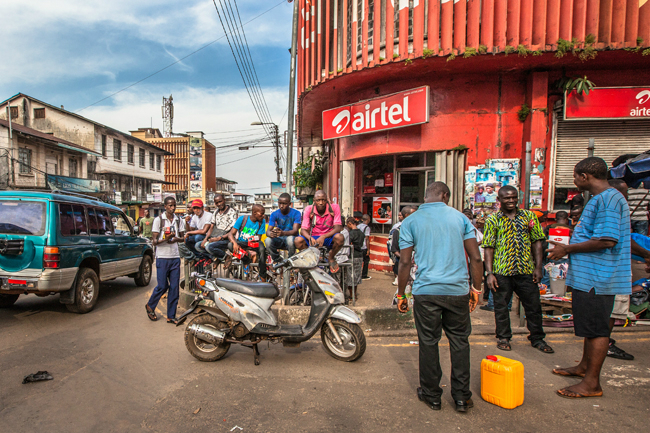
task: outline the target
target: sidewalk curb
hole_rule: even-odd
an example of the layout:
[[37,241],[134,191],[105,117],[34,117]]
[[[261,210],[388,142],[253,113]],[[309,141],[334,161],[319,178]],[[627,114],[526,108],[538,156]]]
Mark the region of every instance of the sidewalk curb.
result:
[[[406,313],[399,313],[395,307],[359,307],[347,306],[361,317],[360,325],[367,337],[412,337],[417,336],[412,310]],[[308,322],[310,307],[288,306],[275,305],[271,308],[280,324],[304,324]],[[494,325],[473,325],[471,335],[495,335]],[[179,307],[186,310],[194,298],[194,294],[184,291],[180,291]],[[633,327],[615,327],[613,332],[637,332],[650,331],[650,326],[637,326]],[[544,327],[544,331],[548,334],[565,333],[574,333],[573,327],[562,328],[550,327]],[[512,333],[517,335],[528,334],[528,329],[524,327],[512,327]]]

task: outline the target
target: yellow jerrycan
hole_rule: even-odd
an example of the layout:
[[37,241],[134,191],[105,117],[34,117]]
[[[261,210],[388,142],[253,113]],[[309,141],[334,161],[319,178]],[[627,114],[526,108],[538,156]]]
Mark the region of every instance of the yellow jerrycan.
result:
[[481,361],[481,397],[486,401],[506,409],[513,409],[523,404],[524,398],[524,367],[522,363],[518,361],[499,356],[490,355]]

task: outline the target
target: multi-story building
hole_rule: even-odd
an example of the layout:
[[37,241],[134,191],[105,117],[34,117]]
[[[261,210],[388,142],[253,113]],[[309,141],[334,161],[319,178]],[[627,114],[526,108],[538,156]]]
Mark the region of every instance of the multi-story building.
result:
[[265,214],[269,216],[273,209],[273,203],[271,193],[258,193],[254,194],[254,203],[261,205],[265,208]]
[[184,134],[177,134],[173,137],[163,137],[159,130],[154,128],[140,128],[135,131],[131,131],[132,136],[136,137],[160,148],[165,150],[169,153],[165,158],[165,183],[163,187],[163,193],[175,193],[177,202],[177,212],[183,212],[190,201],[197,198],[203,200],[208,205],[212,202],[216,188],[216,175],[215,171],[216,159],[216,151],[215,146],[205,139],[202,132],[188,132]]
[[241,214],[250,214],[251,210],[253,204],[251,195],[241,193],[233,192],[231,198],[228,202],[229,205],[233,207]]
[[101,181],[102,199],[124,206],[132,218],[137,218],[139,209],[153,204],[151,183],[163,183],[165,168],[163,156],[170,154],[162,149],[147,142],[59,107],[54,106],[24,94],[20,93],[0,103],[0,119],[7,120],[7,106],[13,123],[42,132],[58,139],[73,143],[79,148],[86,149],[85,156],[72,158],[65,156],[60,157],[46,153],[43,162],[44,171],[48,174]]
[[[359,210],[373,215],[373,233],[386,233],[404,205],[423,203],[426,186],[434,181],[445,181],[452,191],[450,204],[456,208],[471,207],[477,214],[495,210],[493,191],[505,184],[514,184],[523,191],[530,184],[530,207],[550,211],[569,208],[568,200],[577,193],[572,178],[574,164],[589,155],[589,140],[594,139],[594,153],[610,164],[620,154],[645,152],[650,146],[650,79],[647,56],[650,44],[650,2],[594,2],[582,0],[514,1],[498,0],[442,2],[438,1],[338,0],[300,1],[297,85],[299,98],[297,115],[299,158],[320,149],[326,155],[324,187],[332,199],[341,203],[344,215]],[[530,172],[526,168],[527,142],[530,149]],[[585,91],[593,82],[595,89]]]

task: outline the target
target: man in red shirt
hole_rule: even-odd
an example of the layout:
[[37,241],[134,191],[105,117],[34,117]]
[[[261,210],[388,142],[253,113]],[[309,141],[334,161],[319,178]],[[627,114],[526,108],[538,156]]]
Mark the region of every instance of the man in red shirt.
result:
[[302,218],[301,232],[301,236],[295,238],[295,245],[297,249],[301,251],[309,246],[313,246],[317,248],[324,246],[330,250],[328,257],[331,272],[336,273],[339,269],[337,262],[334,258],[345,242],[344,236],[340,233],[343,228],[341,217],[341,211],[339,205],[329,203],[327,195],[323,190],[317,190],[314,196],[314,204],[305,208]]

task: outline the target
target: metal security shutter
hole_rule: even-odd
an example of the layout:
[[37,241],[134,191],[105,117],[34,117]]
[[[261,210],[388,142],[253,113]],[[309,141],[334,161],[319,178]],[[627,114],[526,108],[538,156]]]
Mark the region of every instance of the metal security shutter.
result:
[[573,181],[573,174],[574,166],[580,161],[588,156],[588,146],[590,137],[595,139],[594,155],[603,158],[611,168],[612,163],[618,156],[628,153],[640,153],[650,150],[650,119],[636,120],[604,120],[582,121],[564,121],[560,110],[558,114],[555,165],[555,188],[575,188]]

